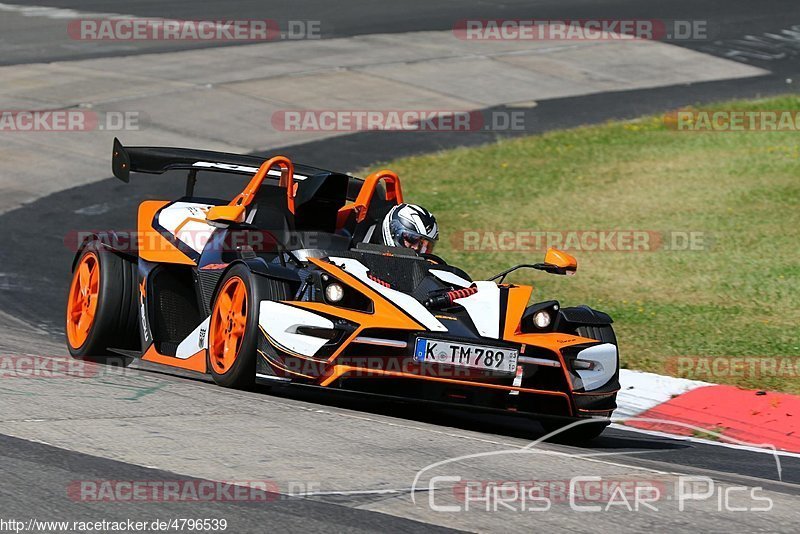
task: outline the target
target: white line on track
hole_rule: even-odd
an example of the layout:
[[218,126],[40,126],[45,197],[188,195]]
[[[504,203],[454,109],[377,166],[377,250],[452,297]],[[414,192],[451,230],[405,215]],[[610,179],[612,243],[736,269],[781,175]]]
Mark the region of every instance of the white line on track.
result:
[[115,18],[119,19],[136,18],[136,16],[116,13],[94,12],[85,12],[72,9],[43,6],[33,6],[12,4],[0,3],[0,11],[14,13],[28,17],[39,17],[60,20],[65,20],[81,18]]
[[787,451],[766,449],[758,447],[719,441],[715,441],[689,436],[676,435],[657,431],[641,429],[615,423],[610,425],[610,428],[657,437],[680,441],[686,441],[708,445],[723,447],[752,452],[796,458],[800,458],[800,454]]
[[[45,6],[31,6],[14,4],[0,3],[0,12],[12,13],[27,17],[38,17],[56,20],[97,19],[120,20],[131,20],[138,19],[147,21],[152,24],[169,22],[179,20],[177,19],[166,19],[162,17],[148,16],[139,16],[135,15],[105,12],[96,12],[82,11],[66,8],[60,8]],[[214,27],[226,27],[225,23],[214,22]]]

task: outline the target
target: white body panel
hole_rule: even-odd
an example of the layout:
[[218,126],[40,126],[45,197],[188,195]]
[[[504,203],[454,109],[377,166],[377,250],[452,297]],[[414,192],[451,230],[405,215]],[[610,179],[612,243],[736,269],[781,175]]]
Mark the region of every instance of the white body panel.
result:
[[434,269],[430,269],[428,272],[443,282],[464,288],[470,287],[472,283],[457,275],[451,272]]
[[158,224],[199,254],[216,228],[206,222],[206,213],[213,205],[185,202],[176,202],[161,210],[158,217]]
[[585,390],[590,391],[599,387],[607,383],[612,377],[616,371],[617,363],[617,348],[614,344],[606,343],[590,347],[579,352],[575,359],[594,362],[595,368],[590,370],[575,370],[581,378]]
[[178,345],[176,352],[176,357],[182,359],[186,359],[200,351],[208,348],[208,329],[210,321],[210,315],[190,334]]
[[303,326],[326,328],[333,328],[333,323],[328,319],[307,310],[272,301],[261,301],[259,309],[259,324],[275,343],[288,350],[306,356],[313,356],[326,343],[326,339],[297,333],[297,328]]
[[479,290],[474,294],[454,301],[465,308],[481,336],[498,339],[499,335],[500,315],[500,289],[495,282],[487,281],[478,281],[474,283]]

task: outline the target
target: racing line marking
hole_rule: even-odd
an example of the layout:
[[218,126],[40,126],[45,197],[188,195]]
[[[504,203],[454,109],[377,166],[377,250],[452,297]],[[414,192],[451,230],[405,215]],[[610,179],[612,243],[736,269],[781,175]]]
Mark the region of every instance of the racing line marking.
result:
[[800,458],[800,453],[778,450],[773,450],[750,446],[726,442],[708,440],[691,436],[676,435],[652,430],[640,429],[616,423],[612,423],[609,428],[621,430],[679,441],[687,441],[707,445],[717,446],[752,452],[796,458]]

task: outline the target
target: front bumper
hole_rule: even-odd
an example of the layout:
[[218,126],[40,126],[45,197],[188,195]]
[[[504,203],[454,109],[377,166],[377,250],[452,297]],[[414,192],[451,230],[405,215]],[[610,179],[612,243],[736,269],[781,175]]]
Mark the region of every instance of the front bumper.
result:
[[[477,340],[483,344],[519,348],[520,358],[516,375],[501,374],[442,364],[421,364],[413,358],[414,339],[418,336],[431,337],[430,332],[392,332],[392,337],[387,337],[387,332],[362,332],[353,335],[330,355],[323,350],[324,357],[311,357],[284,350],[263,331],[259,347],[257,376],[265,380],[284,380],[326,388],[374,394],[398,398],[556,417],[609,417],[616,407],[616,394],[619,389],[616,372],[603,386],[591,391],[583,390],[582,377],[568,367],[569,361],[588,348],[600,346],[599,342],[581,338],[576,339],[584,342],[564,351],[552,350],[516,341]],[[358,337],[369,339],[373,344],[354,343]]]

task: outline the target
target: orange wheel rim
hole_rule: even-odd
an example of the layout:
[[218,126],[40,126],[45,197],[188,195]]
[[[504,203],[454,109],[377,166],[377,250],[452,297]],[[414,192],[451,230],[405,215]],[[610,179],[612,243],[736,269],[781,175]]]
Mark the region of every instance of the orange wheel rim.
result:
[[232,277],[224,284],[217,297],[212,314],[210,326],[210,334],[209,354],[212,367],[218,374],[224,374],[233,366],[240,350],[245,332],[248,305],[247,300],[247,289],[243,280],[238,277]]
[[100,268],[98,256],[92,251],[83,256],[74,273],[69,293],[67,309],[66,332],[68,341],[72,347],[77,349],[85,343],[95,319],[99,290],[99,280]]

